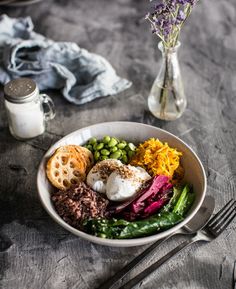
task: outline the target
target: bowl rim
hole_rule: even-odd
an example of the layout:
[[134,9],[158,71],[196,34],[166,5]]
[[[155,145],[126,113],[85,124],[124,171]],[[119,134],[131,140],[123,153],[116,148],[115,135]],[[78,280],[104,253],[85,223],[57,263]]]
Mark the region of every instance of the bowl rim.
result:
[[[51,218],[65,229],[73,234],[91,242],[96,243],[102,245],[116,247],[129,247],[142,245],[150,243],[156,241],[165,237],[172,234],[179,229],[189,222],[194,216],[200,208],[202,204],[206,194],[207,184],[207,179],[206,175],[205,170],[201,161],[197,155],[189,145],[175,135],[161,128],[150,125],[137,122],[123,121],[111,121],[109,122],[103,122],[95,124],[85,127],[81,128],[70,133],[61,138],[49,147],[49,148],[45,153],[42,158],[39,165],[37,175],[37,188],[38,196],[42,205]],[[55,214],[53,214],[44,201],[42,195],[41,197],[39,180],[41,171],[40,168],[44,168],[45,159],[53,147],[56,147],[63,140],[86,129],[90,129],[94,127],[99,126],[111,125],[113,124],[119,124],[126,125],[147,127],[155,130],[160,131],[176,139],[189,150],[197,161],[201,170],[202,175],[203,179],[203,191],[198,203],[193,211],[182,221],[176,225],[167,230],[148,236],[139,238],[129,239],[107,239],[88,234],[75,228],[66,223],[57,213],[54,209]]]

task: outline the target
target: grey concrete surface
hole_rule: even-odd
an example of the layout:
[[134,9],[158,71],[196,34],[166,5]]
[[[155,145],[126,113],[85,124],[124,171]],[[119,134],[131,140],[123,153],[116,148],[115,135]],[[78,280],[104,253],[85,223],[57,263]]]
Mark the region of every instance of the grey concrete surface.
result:
[[[3,105],[2,88],[0,102],[0,267],[0,289],[92,289],[121,268],[132,258],[146,247],[126,248],[112,248],[99,246],[80,239],[61,228],[48,216],[38,200],[36,186],[36,173],[40,160],[47,149],[59,138],[77,129],[99,122],[118,120],[137,121],[163,128],[179,136],[195,150],[203,162],[208,178],[208,194],[215,197],[217,210],[229,199],[236,196],[236,61],[236,0],[220,1],[201,1],[181,33],[181,46],[179,56],[188,103],[188,107],[181,118],[173,122],[165,122],[155,119],[148,111],[146,101],[149,89],[157,73],[160,54],[157,48],[157,41],[151,34],[147,25],[143,20],[148,0],[118,0],[114,1],[102,0],[53,0],[21,8],[0,8],[0,12],[16,17],[31,15],[35,25],[35,30],[57,41],[72,41],[89,50],[104,55],[113,65],[119,74],[133,81],[133,87],[120,95],[104,98],[82,106],[77,107],[65,101],[57,91],[49,92],[56,104],[56,118],[50,122],[44,135],[33,140],[25,142],[18,142],[9,134],[6,113]],[[187,249],[144,281],[139,288],[218,289],[232,289],[233,268],[236,257],[236,221],[218,240],[206,245],[195,245]],[[177,238],[168,242],[150,259],[148,263],[160,257],[181,240]],[[139,266],[131,276],[137,273],[144,267]]]

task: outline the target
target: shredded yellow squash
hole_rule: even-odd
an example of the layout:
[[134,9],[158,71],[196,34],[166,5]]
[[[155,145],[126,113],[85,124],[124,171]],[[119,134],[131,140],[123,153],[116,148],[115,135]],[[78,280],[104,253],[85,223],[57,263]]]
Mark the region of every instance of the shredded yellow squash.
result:
[[[131,160],[130,165],[139,166],[145,169],[151,176],[158,175],[166,175],[171,179],[174,177],[179,179],[180,176],[183,175],[183,169],[180,165],[180,158],[182,155],[182,153],[173,148],[169,147],[167,143],[162,143],[159,139],[151,138],[138,146],[135,154]],[[175,177],[174,175],[175,172]]]

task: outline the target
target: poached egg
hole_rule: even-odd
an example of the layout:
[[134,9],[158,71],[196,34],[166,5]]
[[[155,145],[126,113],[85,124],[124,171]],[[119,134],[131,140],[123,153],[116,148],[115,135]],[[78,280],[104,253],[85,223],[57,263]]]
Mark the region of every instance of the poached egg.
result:
[[121,161],[113,159],[109,159],[98,162],[94,167],[93,165],[93,167],[89,172],[86,179],[87,184],[94,190],[100,193],[106,194],[106,190],[107,180],[111,173],[116,170],[121,166],[123,165]]
[[100,193],[106,194],[107,198],[112,201],[124,201],[135,195],[138,190],[139,190],[144,183],[152,177],[141,167],[136,167],[129,165],[125,165],[118,160],[109,159],[97,163],[90,171],[87,176],[87,184],[94,190]]

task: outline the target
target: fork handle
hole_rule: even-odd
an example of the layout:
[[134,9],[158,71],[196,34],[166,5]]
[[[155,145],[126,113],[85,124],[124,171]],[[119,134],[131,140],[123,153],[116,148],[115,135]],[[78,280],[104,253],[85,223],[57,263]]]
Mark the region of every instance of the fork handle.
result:
[[155,243],[150,246],[135,258],[119,271],[112,276],[112,277],[107,280],[96,289],[111,289],[117,282],[123,278],[133,269],[150,255],[154,250],[171,237],[176,234],[171,234],[165,238],[155,242]]
[[133,288],[136,284],[140,282],[166,262],[186,247],[191,244],[199,240],[195,239],[194,237],[183,242],[160,259],[151,265],[146,269],[129,281],[125,284],[122,286],[118,288],[121,289],[129,289]]

